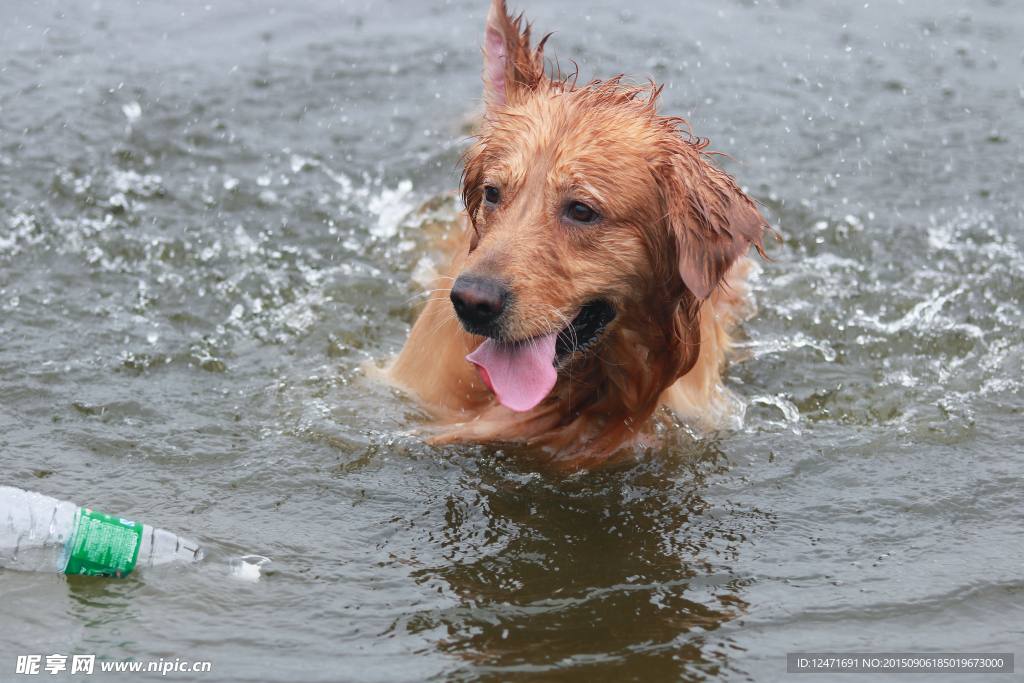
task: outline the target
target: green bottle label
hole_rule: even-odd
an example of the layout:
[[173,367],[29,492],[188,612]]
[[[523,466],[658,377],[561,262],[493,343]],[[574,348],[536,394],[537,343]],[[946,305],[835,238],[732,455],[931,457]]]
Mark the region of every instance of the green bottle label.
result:
[[76,517],[74,540],[65,574],[124,578],[135,568],[142,536],[142,524],[80,507]]

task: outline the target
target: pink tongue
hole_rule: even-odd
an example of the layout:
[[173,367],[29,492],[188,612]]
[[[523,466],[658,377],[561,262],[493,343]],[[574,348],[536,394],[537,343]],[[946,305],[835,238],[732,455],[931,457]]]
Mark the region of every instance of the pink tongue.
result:
[[479,374],[490,390],[494,392],[502,405],[516,412],[527,412],[541,402],[550,392],[556,383],[557,373],[553,365],[557,332],[548,335],[520,342],[506,343],[487,339],[466,359],[477,367]]

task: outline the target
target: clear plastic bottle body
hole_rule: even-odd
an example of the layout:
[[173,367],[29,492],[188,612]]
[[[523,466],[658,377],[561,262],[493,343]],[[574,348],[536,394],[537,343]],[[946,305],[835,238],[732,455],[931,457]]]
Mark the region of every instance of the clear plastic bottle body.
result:
[[74,504],[37,493],[0,485],[0,566],[23,571],[64,572],[68,559],[64,549],[72,544],[78,507]]
[[143,524],[143,532],[139,548],[135,569],[143,569],[174,564],[192,564],[202,559],[203,555],[202,551],[196,543],[189,541],[163,529],[153,527],[147,524]]
[[[64,572],[68,567],[83,510],[73,503],[7,486],[0,486],[0,567],[24,571]],[[198,545],[165,530],[142,524],[142,532],[139,541],[137,558],[132,569],[144,569],[173,564],[192,564],[202,559],[203,554]]]

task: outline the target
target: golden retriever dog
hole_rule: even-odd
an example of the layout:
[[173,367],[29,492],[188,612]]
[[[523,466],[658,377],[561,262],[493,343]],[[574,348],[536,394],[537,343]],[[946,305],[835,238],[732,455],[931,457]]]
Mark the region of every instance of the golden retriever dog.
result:
[[659,86],[631,84],[620,77],[581,86],[545,69],[544,40],[531,47],[529,24],[508,14],[504,0],[494,0],[486,21],[483,54],[486,110],[475,142],[465,155],[461,190],[466,211],[465,227],[447,274],[439,280],[399,356],[385,372],[390,381],[411,393],[437,420],[430,429],[434,443],[477,441],[515,442],[532,448],[555,469],[572,470],[596,466],[643,440],[644,425],[661,405],[686,420],[710,427],[721,424],[730,406],[720,377],[730,342],[728,331],[743,309],[751,243],[763,257],[762,235],[769,228],[755,204],[704,152],[708,141],[693,137],[685,120],[658,114]]

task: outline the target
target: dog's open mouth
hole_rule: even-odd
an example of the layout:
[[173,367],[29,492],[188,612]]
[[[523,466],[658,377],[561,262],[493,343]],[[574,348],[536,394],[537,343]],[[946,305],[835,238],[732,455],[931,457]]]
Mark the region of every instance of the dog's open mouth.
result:
[[608,303],[602,300],[598,300],[582,307],[567,327],[558,333],[555,346],[556,352],[555,362],[556,364],[580,351],[588,350],[597,343],[598,339],[605,331],[606,327],[616,316],[616,310]]
[[542,336],[514,342],[503,342],[488,338],[466,359],[476,366],[482,379],[502,405],[517,412],[526,412],[540,403],[550,392],[557,380],[557,364],[578,352],[590,349],[616,315],[615,308],[601,300],[583,306],[564,329]]

